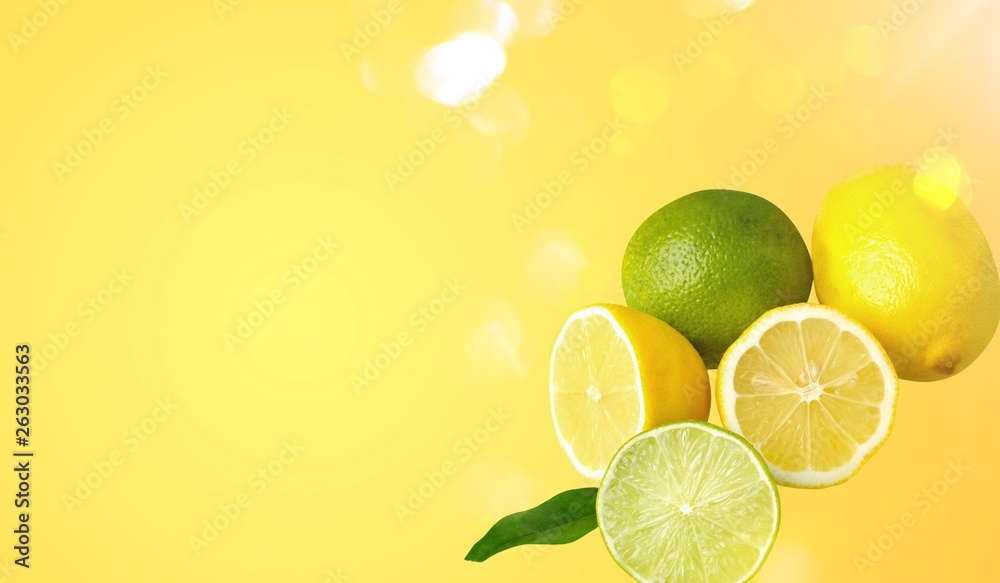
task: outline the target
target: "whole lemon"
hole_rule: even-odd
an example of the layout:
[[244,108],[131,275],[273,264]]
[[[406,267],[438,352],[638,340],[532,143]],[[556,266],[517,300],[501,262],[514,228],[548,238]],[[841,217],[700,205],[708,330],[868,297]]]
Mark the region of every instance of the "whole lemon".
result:
[[834,306],[865,325],[885,347],[900,378],[917,381],[934,381],[954,375],[968,366],[985,350],[1000,321],[1000,279],[987,239],[966,206],[950,187],[907,166],[878,166],[852,174],[833,187],[823,200],[813,231],[814,274],[818,298],[822,303]]
[[754,194],[730,190],[705,190],[686,195],[659,209],[644,221],[632,236],[625,253],[622,270],[623,290],[628,306],[658,317],[683,334],[698,351],[708,368],[715,368],[724,352],[751,323],[771,308],[807,301],[812,283],[812,270],[808,249],[792,221],[774,204]]

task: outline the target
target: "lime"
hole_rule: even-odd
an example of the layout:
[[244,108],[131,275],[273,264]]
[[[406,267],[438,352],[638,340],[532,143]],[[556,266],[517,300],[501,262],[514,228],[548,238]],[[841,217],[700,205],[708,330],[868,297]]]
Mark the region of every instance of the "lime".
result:
[[825,196],[812,233],[817,296],[821,302],[835,307],[867,326],[889,353],[900,379],[930,381],[946,378],[963,370],[985,350],[1000,323],[1000,283],[995,260],[981,228],[951,185],[932,175],[903,166],[881,166],[855,173],[839,183]]
[[780,520],[780,506],[777,489],[763,459],[742,437],[704,422],[685,421],[664,425],[638,435],[626,443],[615,456],[599,488],[597,503],[598,524],[607,547],[615,561],[636,580],[676,583],[735,583],[747,581],[760,569],[775,541]]
[[687,195],[664,206],[644,221],[628,243],[622,267],[623,289],[628,306],[658,317],[675,328],[691,341],[709,368],[715,368],[724,352],[755,319],[768,310],[779,306],[807,301],[812,283],[812,266],[805,243],[791,220],[773,204],[753,194],[729,190],[706,190]]
[[838,484],[852,477],[886,440],[892,428],[899,384],[890,361],[877,341],[865,328],[832,308],[813,304],[801,304],[774,309],[755,322],[726,353],[718,370],[716,384],[718,407],[724,426],[746,437],[763,455],[777,481],[784,486],[816,488]]
[[552,415],[558,438],[574,465],[583,475],[593,479],[600,479],[612,456],[626,440],[643,430],[670,421],[685,419],[707,419],[710,409],[710,388],[706,369],[696,351],[684,337],[660,320],[623,306],[597,305],[578,310],[568,318],[554,345],[550,366],[550,401]]

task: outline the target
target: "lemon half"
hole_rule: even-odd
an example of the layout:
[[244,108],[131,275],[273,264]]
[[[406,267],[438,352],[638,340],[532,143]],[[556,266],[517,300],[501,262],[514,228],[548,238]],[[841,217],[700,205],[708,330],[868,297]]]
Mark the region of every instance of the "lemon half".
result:
[[565,323],[554,345],[550,365],[550,406],[558,439],[579,472],[590,479],[600,479],[612,457],[625,441],[645,429],[671,421],[708,418],[711,396],[706,368],[694,347],[679,333],[657,318],[622,306],[596,305],[574,312]]
[[776,480],[782,485],[805,488],[828,487],[848,480],[882,446],[891,431],[898,393],[898,380],[886,353],[867,329],[831,307],[811,304],[798,304],[770,310],[752,325],[725,354],[718,370],[716,390],[720,415],[724,426],[742,435],[761,452]]

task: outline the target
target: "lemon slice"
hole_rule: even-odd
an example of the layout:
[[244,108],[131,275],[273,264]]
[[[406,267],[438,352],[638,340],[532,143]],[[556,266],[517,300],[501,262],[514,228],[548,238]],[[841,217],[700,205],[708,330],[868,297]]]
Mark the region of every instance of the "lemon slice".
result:
[[742,435],[761,452],[778,484],[804,488],[821,488],[841,483],[852,477],[886,440],[891,430],[898,393],[898,380],[886,352],[865,328],[833,308],[812,304],[798,304],[771,310],[750,326],[725,354],[718,370],[716,390],[720,415],[724,426]]
[[568,318],[555,342],[550,361],[550,405],[557,436],[577,470],[589,479],[600,479],[612,457],[625,441],[645,429],[671,421],[686,419],[706,420],[709,414],[711,393],[706,368],[694,347],[681,335],[661,320],[632,309],[615,305],[595,305],[577,311]]
[[780,521],[780,505],[776,486],[761,455],[740,436],[703,422],[686,421],[664,425],[641,434],[626,443],[613,459],[599,489],[597,501],[597,514],[600,531],[613,558],[628,573],[638,581],[681,583],[741,583],[747,581],[760,569],[775,541]]

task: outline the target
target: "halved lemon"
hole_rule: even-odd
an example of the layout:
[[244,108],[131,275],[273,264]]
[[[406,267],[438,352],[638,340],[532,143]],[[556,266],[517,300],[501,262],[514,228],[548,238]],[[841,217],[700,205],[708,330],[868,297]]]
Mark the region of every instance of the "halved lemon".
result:
[[595,305],[577,311],[568,318],[555,342],[550,361],[550,405],[557,436],[574,466],[587,478],[600,479],[612,457],[625,441],[643,430],[671,421],[690,419],[707,420],[709,412],[711,395],[706,367],[696,350],[683,336],[661,320],[630,308],[614,305]]
[[600,531],[611,555],[622,568],[638,581],[680,583],[741,583],[747,581],[760,569],[775,541],[780,521],[780,506],[777,488],[760,454],[740,436],[707,423],[688,421],[667,424],[641,434],[626,443],[613,459],[599,489],[597,501],[597,514]]
[[842,483],[857,473],[865,462],[882,446],[891,431],[898,393],[898,380],[886,352],[864,327],[831,307],[812,304],[798,304],[770,310],[749,327],[725,354],[718,369],[716,390],[719,410],[724,426],[742,435],[761,452],[779,485],[806,488],[820,488]]

